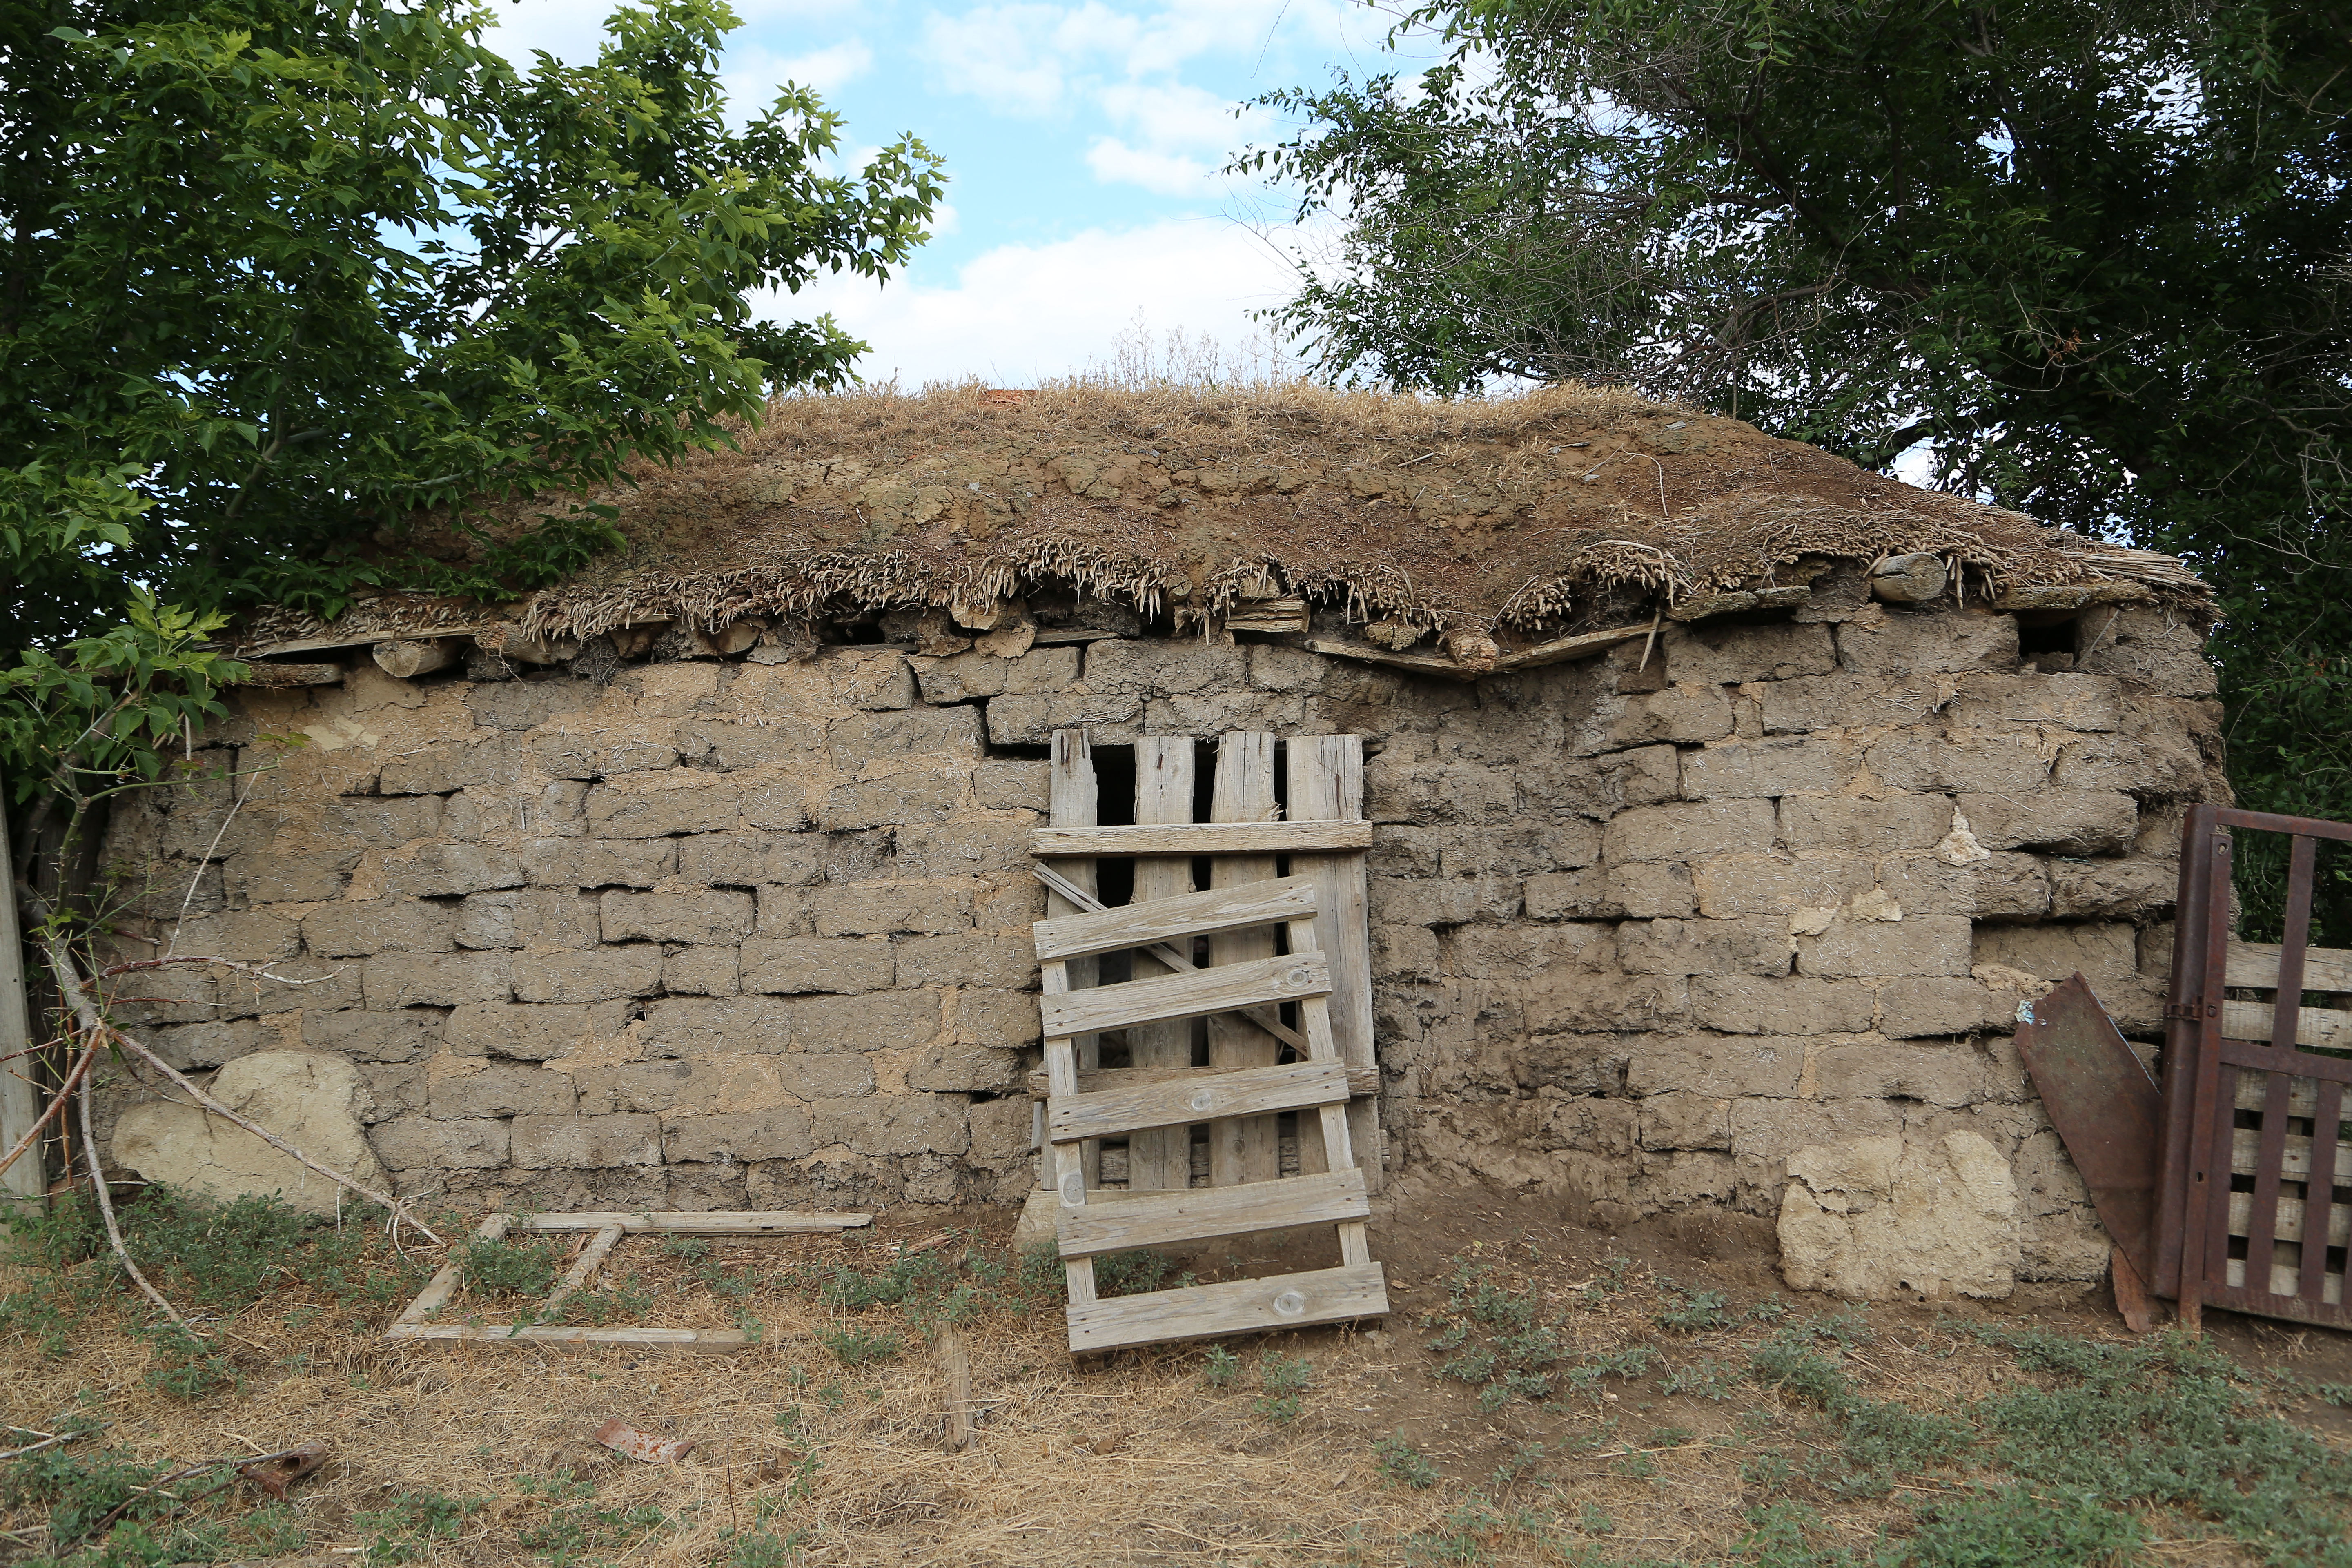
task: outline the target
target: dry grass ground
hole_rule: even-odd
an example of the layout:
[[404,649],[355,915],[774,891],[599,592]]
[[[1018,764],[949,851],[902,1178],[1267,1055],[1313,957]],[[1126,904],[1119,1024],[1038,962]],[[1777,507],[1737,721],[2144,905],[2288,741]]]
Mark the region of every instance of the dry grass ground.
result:
[[[737,1356],[499,1344],[386,1344],[377,1335],[433,1256],[404,1261],[372,1245],[375,1302],[352,1271],[331,1289],[286,1269],[205,1323],[208,1347],[154,1334],[121,1292],[78,1300],[98,1261],[58,1274],[22,1271],[0,1341],[0,1418],[47,1432],[79,1414],[104,1430],[0,1469],[7,1554],[122,1568],[197,1558],[479,1565],[779,1568],[799,1563],[2315,1563],[2351,1561],[2345,1352],[2336,1338],[2237,1324],[2211,1337],[2249,1376],[2128,1342],[2092,1300],[1850,1309],[1776,1293],[1745,1232],[1609,1236],[1535,1204],[1460,1193],[1402,1199],[1380,1229],[1400,1309],[1384,1326],[1124,1355],[1082,1370],[1064,1353],[1055,1289],[1003,1248],[1004,1215],[967,1215],[943,1242],[937,1215],[888,1217],[870,1234],[672,1247],[647,1237],[625,1242],[586,1310],[690,1327],[756,1322],[760,1343]],[[158,1468],[314,1439],[332,1444],[332,1460],[284,1507],[261,1509],[241,1486],[100,1545],[60,1539],[144,1474],[104,1487],[104,1454]],[[2148,1502],[2146,1480],[2116,1481],[2106,1510],[2070,1501],[2070,1447],[2118,1466],[2199,1467],[2192,1450],[2148,1447],[2167,1422],[2240,1465],[2192,1500]],[[969,1450],[945,1449],[945,1382],[932,1336],[953,1318],[971,1352],[979,1430]],[[588,1440],[608,1417],[697,1444],[677,1466],[637,1464]],[[2141,1385],[2189,1394],[2099,1425]],[[447,1316],[510,1317],[513,1302],[462,1297]],[[2283,1475],[2304,1523],[2261,1512]],[[2000,1413],[2045,1423],[2023,1449]],[[165,1268],[193,1303],[203,1280]]]

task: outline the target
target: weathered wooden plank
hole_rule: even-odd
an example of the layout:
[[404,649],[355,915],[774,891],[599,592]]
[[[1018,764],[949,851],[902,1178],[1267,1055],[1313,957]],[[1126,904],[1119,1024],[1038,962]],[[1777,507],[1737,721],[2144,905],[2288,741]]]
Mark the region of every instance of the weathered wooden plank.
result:
[[[2296,1268],[2275,1263],[2271,1270],[2271,1295],[2292,1297],[2298,1295],[2299,1277]],[[2342,1304],[2344,1275],[2330,1273],[2324,1276],[2323,1297],[2325,1304],[2334,1306]],[[2231,1259],[2227,1262],[2226,1283],[2232,1288],[2244,1289],[2246,1284],[2246,1265],[2243,1260]]]
[[[2308,1208],[2307,1200],[2284,1195],[2278,1200],[2275,1237],[2278,1240],[2300,1243],[2305,1240],[2304,1228]],[[2341,1247],[2352,1243],[2352,1206],[2331,1203],[2328,1206],[2328,1246]],[[2229,1206],[2229,1228],[2231,1235],[2249,1236],[2252,1223],[2254,1194],[2232,1193]]]
[[[2267,1095],[2263,1074],[2242,1070],[2236,1076],[2234,1102],[2235,1109],[2259,1110],[2266,1104]],[[2288,1107],[2289,1116],[2310,1118],[2317,1114],[2316,1093],[2314,1079],[2297,1077],[2292,1080]]]
[[1650,627],[1644,625],[1580,634],[1562,637],[1502,655],[1497,660],[1494,673],[1505,673],[1590,657],[1648,634]]
[[[1098,1144],[1047,1142],[1043,1154],[1051,1166],[1050,1184],[1063,1209],[1078,1208],[1086,1204],[1092,1177],[1082,1161],[1085,1150]],[[1073,1043],[1068,1037],[1047,1037],[1043,1049],[1049,1079],[1056,1095],[1074,1095],[1076,1072]],[[1096,1297],[1096,1282],[1090,1258],[1065,1262],[1066,1298],[1072,1302],[1092,1301]],[[1066,963],[1051,961],[1041,967],[1041,994],[1047,997],[1065,995],[1070,991]]]
[[1033,929],[1039,959],[1076,960],[1087,955],[1148,946],[1163,942],[1188,942],[1195,936],[1286,922],[1316,912],[1318,889],[1308,878],[1296,877],[1264,880],[1103,910],[1100,913],[1074,913],[1036,923]]
[[866,1213],[803,1211],[586,1211],[569,1214],[535,1214],[520,1217],[506,1216],[516,1228],[539,1232],[598,1231],[616,1225],[628,1234],[739,1235],[787,1234],[823,1234],[870,1226],[872,1215]]
[[1360,1219],[1370,1215],[1370,1202],[1361,1173],[1350,1170],[1333,1173],[1140,1195],[1128,1203],[1062,1212],[1058,1244],[1064,1258],[1248,1234],[1253,1232]]
[[[1275,771],[1276,736],[1264,731],[1235,731],[1220,739],[1212,796],[1212,818],[1217,823],[1261,823],[1278,816]],[[1279,1128],[1276,1117],[1263,1116],[1212,1123],[1209,1129],[1210,1183],[1213,1186],[1274,1182],[1279,1175]],[[1280,1042],[1245,1017],[1222,1013],[1206,1020],[1211,1066],[1245,1068],[1274,1065],[1280,1058]],[[1209,938],[1212,968],[1271,959],[1277,952],[1275,931],[1258,927],[1223,930]],[[1212,889],[1269,884],[1278,870],[1275,856],[1219,856],[1211,861]],[[1312,915],[1313,888],[1301,885],[1306,902],[1291,916]]]
[[1399,653],[1370,644],[1307,637],[1297,645],[1310,651],[1438,678],[1466,681],[1488,672],[1474,669],[1445,657]]
[[1102,1093],[1052,1097],[1047,1103],[1047,1133],[1055,1144],[1239,1115],[1260,1114],[1346,1101],[1348,1092],[1345,1068],[1337,1062],[1302,1062],[1209,1074],[1174,1082],[1147,1084]]
[[[1164,824],[1065,829],[1055,826],[1032,829],[1030,853],[1040,858],[1073,856],[1199,857],[1202,856],[1323,853],[1369,849],[1372,826],[1366,821],[1290,820],[1251,824]],[[1151,892],[1153,899],[1192,890],[1187,886]]]
[[[1057,997],[1040,997],[1045,1035],[1067,1037],[1126,1028],[1132,1045],[1139,1032],[1154,1026],[1263,1004],[1294,1000],[1327,994],[1331,984],[1328,967],[1319,954],[1310,952],[1098,987]],[[1139,1058],[1138,1066],[1190,1066],[1189,1032],[1186,1028],[1187,1050],[1175,1059]]]
[[[1227,1070],[1213,1067],[1179,1068],[1111,1068],[1078,1071],[1075,1093],[1096,1093],[1160,1082],[1182,1081]],[[1379,1069],[1345,1064],[1350,1098],[1378,1094],[1381,1085]],[[1049,1076],[1040,1068],[1027,1075],[1031,1097],[1042,1100],[1050,1096]]]
[[[2275,988],[2279,976],[2280,949],[2278,944],[2231,942],[2227,949],[2226,984],[2232,987]],[[2305,949],[2304,984],[2306,992],[2352,992],[2352,951],[2314,947]]]
[[[463,1259],[453,1253],[414,1300],[394,1320],[394,1330],[420,1322],[445,1306],[453,1298],[462,1280]],[[487,1215],[476,1231],[476,1240],[493,1243],[503,1238],[516,1217],[500,1212]]]
[[[1049,821],[1057,827],[1090,827],[1098,824],[1099,784],[1087,736],[1082,729],[1053,731],[1049,772]],[[1072,916],[1098,904],[1098,865],[1094,858],[1077,857],[1062,862],[1054,869],[1067,893],[1047,892],[1047,918]],[[1099,963],[1089,955],[1068,963],[1068,988],[1087,990],[1099,983]],[[1089,1036],[1073,1043],[1080,1069],[1099,1067],[1099,1037]],[[1090,1144],[1081,1155],[1087,1186],[1098,1185],[1100,1149]]]
[[595,1232],[572,1265],[541,1305],[542,1314],[552,1310],[580,1289],[625,1234],[619,1225],[609,1225]]
[[[2352,1012],[2315,1008],[2300,1008],[2296,1019],[2296,1045],[2339,1049],[2352,1047]],[[2221,1035],[2228,1038],[2269,1043],[2276,1011],[2273,1004],[2225,1000],[2222,1005]]]
[[[1049,866],[1033,865],[1033,872],[1041,881],[1086,912],[1100,912],[1105,909],[1099,900],[1059,877]],[[1307,1044],[1305,1037],[1281,1023],[1272,1009],[1263,1007],[1244,1009],[1244,1015],[1276,1038],[1304,1053]],[[1151,943],[1147,950],[1171,971],[1192,967],[1177,949],[1167,943]],[[1162,907],[1176,900],[1156,900],[1156,907]]]
[[1223,618],[1226,630],[1277,634],[1302,632],[1307,629],[1309,621],[1307,606],[1303,599],[1291,597],[1266,600],[1242,601]]
[[675,1346],[709,1352],[730,1352],[744,1348],[749,1340],[742,1331],[661,1328],[591,1328],[586,1326],[429,1324],[395,1323],[383,1336],[388,1340],[472,1341],[573,1344],[608,1343],[644,1346]]
[[[1310,879],[1318,890],[1314,943],[1331,965],[1334,985],[1329,1008],[1334,1041],[1341,1058],[1355,1066],[1371,1067],[1376,1061],[1370,965],[1369,922],[1365,860],[1362,855],[1294,856],[1291,871]],[[1326,735],[1293,739],[1288,750],[1288,797],[1293,813],[1320,819],[1360,818],[1363,814],[1362,742],[1359,735]],[[1377,1103],[1370,1100],[1347,1110],[1352,1144],[1372,1191],[1381,1191],[1382,1177]],[[1318,1125],[1309,1126],[1303,1118],[1299,1132],[1300,1168],[1306,1173],[1332,1167]]]
[[[2309,1136],[2289,1133],[2284,1139],[2279,1173],[2284,1179],[2300,1181],[2310,1175],[2312,1140]],[[2231,1171],[2233,1174],[2252,1174],[2257,1172],[2262,1131],[2258,1129],[2236,1129],[2231,1135]],[[2336,1143],[2335,1172],[2352,1173],[2352,1144]]]
[[1381,1266],[1368,1264],[1251,1280],[1240,1280],[1070,1305],[1067,1312],[1072,1352],[1099,1352],[1125,1346],[1265,1331],[1276,1331],[1382,1315],[1389,1310]]
[[[1192,832],[1197,747],[1191,737],[1148,736],[1138,739],[1135,750],[1137,777],[1134,832]],[[1193,1013],[1181,1010],[1170,1014],[1131,1014],[1120,1024],[1090,1024],[1066,1032],[1087,1033],[1133,1025],[1129,1036],[1130,1066],[1152,1068],[1185,1067],[1192,1064]],[[1189,1127],[1180,1126],[1144,1131],[1129,1142],[1129,1184],[1135,1190],[1185,1189],[1191,1181],[1191,1134]],[[1145,857],[1136,860],[1132,898],[1138,903],[1193,892],[1191,860]],[[1160,966],[1150,955],[1138,952],[1132,960],[1135,983],[1143,983]],[[1090,837],[1120,830],[1097,828],[1071,830]],[[1171,978],[1181,983],[1191,973],[1189,967]],[[1049,1018],[1045,1033],[1059,1033]],[[1104,853],[1138,853],[1134,851],[1100,850]]]

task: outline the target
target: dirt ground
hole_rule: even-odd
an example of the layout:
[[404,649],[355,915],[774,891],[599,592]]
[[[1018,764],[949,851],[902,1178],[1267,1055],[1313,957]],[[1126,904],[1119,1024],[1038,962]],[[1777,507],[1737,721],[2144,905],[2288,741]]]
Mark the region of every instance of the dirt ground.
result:
[[[2000,1340],[2008,1330],[2053,1330],[2101,1346],[2130,1342],[2103,1293],[1852,1308],[1780,1290],[1768,1223],[1716,1214],[1597,1230],[1555,1203],[1406,1181],[1392,1188],[1372,1231],[1396,1310],[1384,1324],[1121,1354],[1081,1369],[1064,1352],[1055,1269],[1032,1270],[1024,1293],[1003,1249],[1009,1213],[894,1213],[842,1237],[716,1241],[700,1257],[634,1237],[607,1266],[637,1293],[641,1322],[712,1326],[756,1320],[761,1342],[737,1354],[494,1344],[388,1344],[377,1337],[396,1307],[346,1307],[290,1286],[205,1327],[236,1381],[187,1399],[155,1384],[167,1352],[133,1312],[86,1314],[51,1355],[29,1330],[0,1332],[0,1418],[39,1432],[76,1410],[109,1422],[100,1442],[152,1465],[274,1450],[322,1438],[332,1458],[283,1508],[260,1511],[235,1488],[185,1515],[219,1524],[212,1556],[311,1563],[785,1568],[796,1563],[1829,1563],[1842,1546],[1869,1558],[1982,1479],[1966,1467],[1916,1466],[1857,1489],[1797,1393],[1761,1381],[1750,1359],[1775,1344],[1817,1344],[1864,1397],[1925,1412],[1966,1410],[2041,1376]],[[2352,1451],[2352,1414],[2326,1394],[2352,1382],[2352,1336],[2212,1314],[2207,1342],[2254,1373],[2266,1408],[2343,1457]],[[2222,1564],[2284,1560],[2157,1510],[2130,1561]],[[1475,1354],[1498,1321],[1559,1336],[1550,1375],[1513,1394],[1503,1361],[1483,1380]],[[975,1439],[949,1452],[938,1324],[959,1313],[973,1371]],[[50,1557],[53,1508],[0,1473],[0,1559]],[[589,1440],[609,1417],[696,1446],[674,1466],[636,1463]],[[848,1300],[822,1280],[905,1279],[925,1258],[933,1308]],[[1811,1510],[1806,1556],[1766,1554],[1756,1522],[1773,1503]],[[1202,1258],[1202,1272],[1264,1271],[1269,1254]],[[161,1547],[82,1557],[89,1564],[172,1561]],[[940,1310],[936,1289],[961,1280],[961,1307]],[[461,1297],[450,1316],[503,1311]]]

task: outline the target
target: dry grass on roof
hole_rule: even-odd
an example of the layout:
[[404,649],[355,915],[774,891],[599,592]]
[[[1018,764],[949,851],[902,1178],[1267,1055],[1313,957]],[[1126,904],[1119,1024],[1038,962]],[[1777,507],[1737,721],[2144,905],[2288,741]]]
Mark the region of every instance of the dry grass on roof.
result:
[[[1948,556],[1977,590],[2127,580],[2196,597],[2202,586],[2168,557],[2096,543],[2011,512],[1908,485],[1737,421],[1613,388],[1559,385],[1509,398],[1451,401],[1289,382],[1228,389],[1069,381],[1004,397],[978,384],[782,397],[730,448],[638,469],[593,500],[615,506],[628,545],[524,605],[526,630],[588,637],[622,626],[669,619],[708,630],[747,616],[810,620],[881,608],[976,608],[1012,595],[1076,592],[1189,622],[1241,600],[1298,594],[1364,619],[1387,616],[1463,637],[1576,627],[1762,579],[1811,556],[1860,560],[1924,550]],[[548,509],[544,499],[502,510],[514,527]]]

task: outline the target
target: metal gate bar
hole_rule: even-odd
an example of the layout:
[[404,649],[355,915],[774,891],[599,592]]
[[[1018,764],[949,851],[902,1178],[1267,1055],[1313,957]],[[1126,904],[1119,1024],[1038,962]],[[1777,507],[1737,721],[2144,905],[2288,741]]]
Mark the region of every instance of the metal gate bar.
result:
[[[2307,1031],[2302,997],[2313,970],[2309,933],[2318,842],[2352,840],[2352,825],[2198,805],[2185,826],[2165,1068],[2165,1117],[2155,1289],[2177,1300],[2184,1326],[2197,1327],[2204,1306],[2352,1328],[2340,1235],[2352,1241],[2352,1204],[2337,1202],[2338,1180],[2352,1178],[2342,1131],[2344,1088],[2352,1079],[2352,1058],[2302,1048],[2309,1035],[2328,1038],[2343,1014],[2315,1013],[2319,1027]],[[2292,837],[2283,937],[2273,963],[2267,952],[2231,940],[2232,831],[2281,833]],[[2231,986],[2273,993],[2269,1008],[2224,1000]],[[2346,954],[2322,952],[2329,990],[2344,976]]]

